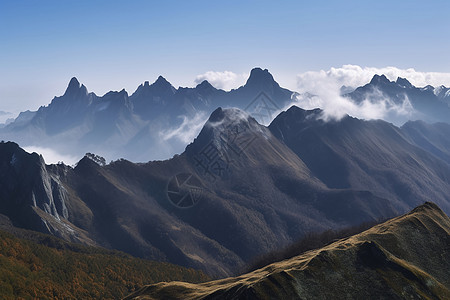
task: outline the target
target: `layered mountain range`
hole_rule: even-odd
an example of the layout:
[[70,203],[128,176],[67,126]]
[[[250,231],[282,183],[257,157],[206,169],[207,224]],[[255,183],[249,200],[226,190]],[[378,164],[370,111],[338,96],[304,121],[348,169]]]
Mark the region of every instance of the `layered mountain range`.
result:
[[[228,92],[213,87],[208,81],[204,81],[193,88],[174,87],[164,78],[160,76],[154,83],[144,82],[130,96],[125,90],[109,92],[100,97],[90,91],[75,78],[71,79],[64,95],[55,98],[46,106],[40,107],[38,111],[23,111],[14,121],[0,127],[0,139],[14,141],[26,148],[49,148],[62,155],[78,158],[89,152],[105,157],[107,161],[123,158],[136,162],[145,162],[156,159],[165,159],[183,151],[185,147],[198,133],[210,114],[218,107],[228,108],[235,107],[247,112],[263,125],[268,125],[278,113],[294,104],[298,104],[297,93],[281,87],[266,69],[256,68],[251,71],[246,84]],[[358,105],[362,105],[367,101],[381,106],[388,112],[383,118],[398,125],[411,121],[422,120],[428,122],[450,122],[450,91],[445,86],[417,88],[405,79],[399,78],[395,81],[390,81],[383,75],[375,75],[370,83],[343,95]],[[306,98],[315,97],[308,92],[300,96]]]
[[62,154],[81,157],[88,152],[94,152],[108,159],[126,158],[133,161],[147,161],[151,159],[164,159],[181,152],[200,129],[210,113],[218,107],[236,107],[247,110],[262,122],[270,122],[277,112],[291,101],[292,92],[280,87],[268,70],[254,68],[245,85],[229,92],[214,88],[209,82],[204,81],[193,88],[175,88],[161,75],[152,85],[147,81],[139,86],[131,96],[124,90],[117,92],[111,91],[100,97],[89,91],[76,78],[72,78],[63,96],[54,98],[49,105],[40,107],[36,112],[27,111],[20,114],[15,121],[0,129],[0,138],[4,140],[13,140],[25,147],[30,146],[52,149]]
[[[119,160],[105,165],[101,158],[91,154],[86,156],[73,168],[63,164],[46,165],[42,157],[35,153],[28,154],[13,142],[0,143],[0,212],[16,226],[52,234],[66,240],[121,250],[134,255],[201,269],[215,276],[225,276],[238,272],[254,257],[288,244],[309,232],[334,229],[398,215],[426,201],[433,201],[448,213],[450,209],[448,194],[450,187],[450,165],[422,140],[426,139],[438,149],[441,145],[419,126],[420,122],[410,122],[407,130],[383,121],[365,121],[347,116],[340,120],[324,122],[320,109],[307,111],[294,106],[277,116],[268,127],[261,125],[244,111],[234,108],[218,108],[212,113],[199,134],[183,153],[168,160],[141,163]],[[436,133],[441,129],[432,126],[428,129]]]

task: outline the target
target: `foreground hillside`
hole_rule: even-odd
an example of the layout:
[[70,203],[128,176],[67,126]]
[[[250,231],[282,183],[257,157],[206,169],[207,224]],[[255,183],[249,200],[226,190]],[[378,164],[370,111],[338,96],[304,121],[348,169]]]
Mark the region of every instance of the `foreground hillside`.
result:
[[295,298],[312,299],[450,299],[450,279],[448,271],[450,267],[450,219],[435,204],[427,202],[407,214],[390,220],[355,236],[337,241],[320,249],[310,251],[291,259],[272,264],[266,267],[238,277],[198,284],[191,284],[182,282],[162,283],[146,286],[125,299],[222,299],[291,299]]
[[156,262],[135,258],[120,252],[113,252],[98,248],[81,246],[64,242],[54,237],[29,231],[21,231],[20,234],[27,237],[27,239],[18,238],[7,232],[0,230],[0,291],[1,299],[52,299],[56,298],[65,299],[89,299],[98,298],[115,299],[127,295],[138,287],[150,282],[177,280],[184,280],[195,282],[207,280],[208,277],[199,271],[185,268],[167,263]]

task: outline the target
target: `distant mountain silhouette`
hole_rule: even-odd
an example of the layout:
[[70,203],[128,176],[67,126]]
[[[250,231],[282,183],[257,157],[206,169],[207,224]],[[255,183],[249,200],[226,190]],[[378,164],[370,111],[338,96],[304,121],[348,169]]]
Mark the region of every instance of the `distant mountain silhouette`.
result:
[[168,133],[175,132],[179,128],[188,131],[193,130],[189,127],[200,124],[182,125],[187,121],[203,122],[212,111],[218,107],[235,107],[246,110],[260,121],[269,123],[277,112],[291,101],[292,92],[279,86],[268,71],[256,67],[252,71],[246,84],[238,89],[227,92],[215,88],[205,80],[194,88],[175,88],[161,75],[152,85],[147,81],[140,85],[130,97],[125,90],[118,92],[109,92],[102,96],[91,93],[76,78],[72,78],[63,96],[55,97],[49,105],[40,107],[38,111],[21,113],[15,121],[0,129],[0,137],[4,140],[13,140],[24,146],[51,148],[62,154],[81,157],[87,152],[97,153],[110,160],[122,157],[135,161],[146,161],[159,158],[167,158],[174,154],[182,152],[186,144],[183,131],[178,134],[179,138],[174,138]]
[[[81,158],[86,152],[96,153],[106,158],[108,161],[122,157],[136,162],[144,162],[154,159],[165,159],[184,150],[187,143],[200,129],[200,124],[218,107],[230,108],[235,107],[246,111],[261,124],[268,125],[282,109],[294,103],[294,92],[280,87],[267,69],[253,68],[245,85],[228,92],[213,87],[208,81],[204,81],[193,88],[174,87],[161,75],[154,83],[144,82],[130,95],[124,90],[117,92],[109,92],[102,96],[91,93],[76,78],[72,78],[64,94],[53,99],[49,105],[40,107],[36,112],[27,111],[21,113],[14,121],[0,127],[0,139],[16,141],[24,147],[50,148],[61,154]],[[450,122],[450,89],[443,86],[437,87],[428,86],[421,88],[414,87],[406,78],[399,78],[395,81],[390,81],[383,75],[375,75],[369,83],[354,90],[343,86],[341,92],[349,92],[343,95],[358,103],[368,101],[379,104],[387,108],[388,113],[384,116],[385,120],[401,125],[410,120],[422,120],[428,122]],[[314,97],[305,92],[304,97]]]
[[384,75],[375,75],[369,83],[361,87],[356,88],[354,91],[343,95],[352,99],[357,103],[365,101],[369,101],[373,103],[384,102],[388,109],[396,106],[398,108],[385,117],[386,120],[401,124],[409,120],[423,120],[429,122],[450,122],[450,96],[449,89],[443,86],[436,88],[429,86],[423,88],[419,88],[412,85],[407,79],[398,77],[395,82],[390,80]]

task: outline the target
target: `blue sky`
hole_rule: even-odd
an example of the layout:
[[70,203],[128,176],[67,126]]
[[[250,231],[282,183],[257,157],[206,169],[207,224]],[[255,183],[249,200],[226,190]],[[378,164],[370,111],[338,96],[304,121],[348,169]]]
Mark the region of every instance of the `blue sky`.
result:
[[11,111],[37,108],[50,102],[52,97],[63,93],[71,77],[75,76],[91,90],[101,95],[109,90],[126,89],[131,94],[143,80],[154,81],[160,73],[175,86],[194,86],[195,77],[210,71],[230,71],[243,76],[256,66],[267,67],[281,84],[295,90],[298,74],[310,71],[327,70],[349,64],[364,67],[383,68],[389,66],[426,72],[450,73],[450,1],[219,1],[40,1],[0,0],[0,110]]

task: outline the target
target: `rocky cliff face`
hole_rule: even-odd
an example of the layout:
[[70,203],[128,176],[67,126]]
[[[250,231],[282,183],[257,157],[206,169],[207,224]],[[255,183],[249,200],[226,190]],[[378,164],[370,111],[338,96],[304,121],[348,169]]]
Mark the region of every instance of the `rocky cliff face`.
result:
[[[69,240],[80,241],[79,235],[73,226],[68,222],[69,215],[67,204],[69,200],[69,194],[60,180],[58,173],[50,172],[42,157],[35,153],[29,154],[23,150],[15,143],[9,142],[3,144],[0,148],[0,202],[1,212],[12,220],[14,225],[20,227],[39,231],[52,234]],[[64,173],[65,166],[60,164],[60,170]]]
[[160,283],[145,287],[125,299],[128,299],[289,299],[448,299],[450,295],[450,278],[447,273],[450,268],[449,252],[450,238],[450,218],[434,204],[428,202],[405,215],[395,218],[352,237],[340,240],[320,249],[310,251],[288,260],[272,264],[266,267],[238,277],[198,284],[192,284],[180,282]]

